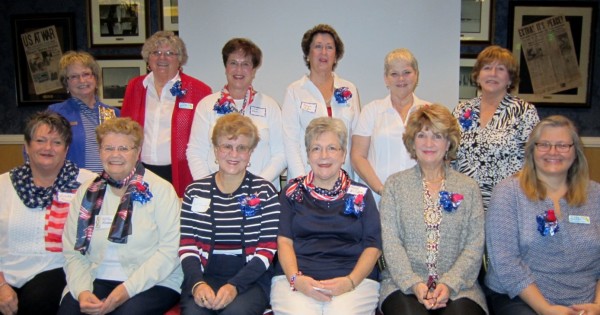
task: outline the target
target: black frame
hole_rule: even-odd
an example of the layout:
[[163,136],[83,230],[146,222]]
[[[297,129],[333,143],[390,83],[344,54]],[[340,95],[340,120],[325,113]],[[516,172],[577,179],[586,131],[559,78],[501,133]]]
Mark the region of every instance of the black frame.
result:
[[[150,13],[149,0],[87,0],[88,24],[88,35],[90,48],[97,48],[121,46],[141,46],[149,36]],[[115,21],[116,17],[111,14],[111,18],[103,18],[102,13],[101,6],[108,6],[130,5],[135,4],[139,6],[136,18],[131,18],[131,14],[121,18],[121,22],[113,24],[123,25],[127,24],[131,25],[132,22],[137,23],[138,34],[127,34],[126,32],[116,35],[102,34],[103,30],[102,28],[103,20],[109,24]],[[121,30],[126,29],[120,27]],[[113,27],[112,31],[116,31]]]

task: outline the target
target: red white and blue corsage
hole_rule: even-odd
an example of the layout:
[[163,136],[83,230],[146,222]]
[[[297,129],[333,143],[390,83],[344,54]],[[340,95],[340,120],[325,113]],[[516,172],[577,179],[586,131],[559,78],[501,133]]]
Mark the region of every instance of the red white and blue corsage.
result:
[[334,90],[334,96],[335,98],[337,103],[341,105],[346,105],[348,101],[352,98],[352,92],[346,87],[341,87]]
[[187,89],[182,89],[182,82],[179,80],[175,82],[171,88],[170,91],[173,96],[180,97],[184,97],[187,93]]
[[553,209],[550,209],[541,214],[537,215],[536,218],[538,229],[542,236],[548,235],[552,236],[559,231],[559,227],[557,218]]
[[440,191],[439,194],[440,199],[439,200],[440,204],[444,210],[448,212],[452,212],[456,210],[459,206],[464,198],[463,195],[456,193],[451,193],[447,191]]
[[133,184],[135,188],[131,193],[131,198],[133,201],[137,201],[141,203],[142,204],[144,204],[151,200],[153,196],[149,189],[149,184],[146,182],[134,181]]
[[346,197],[345,202],[345,208],[343,213],[346,215],[353,215],[358,218],[360,218],[364,210],[365,206],[364,199],[364,195],[362,194],[353,195],[349,193]]
[[235,107],[235,103],[234,105],[227,96],[228,95],[224,95],[219,99],[218,99],[213,108],[213,109],[217,114],[221,114],[223,115],[237,111]]
[[473,123],[473,112],[471,108],[467,108],[459,118],[459,122],[462,127],[464,130],[468,130],[472,127]]
[[251,217],[255,215],[259,212],[261,208],[260,204],[261,200],[260,199],[256,194],[251,194],[253,195],[243,195],[239,197],[239,201],[241,209],[245,217]]

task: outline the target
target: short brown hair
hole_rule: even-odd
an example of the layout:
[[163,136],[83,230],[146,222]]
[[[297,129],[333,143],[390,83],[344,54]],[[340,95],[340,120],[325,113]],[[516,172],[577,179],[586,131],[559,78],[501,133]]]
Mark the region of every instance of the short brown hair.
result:
[[48,110],[35,113],[25,123],[24,134],[25,142],[30,146],[33,135],[39,126],[43,125],[47,125],[51,132],[56,131],[67,147],[72,143],[72,135],[71,126],[68,120],[59,114]]
[[113,118],[106,120],[101,124],[96,127],[96,136],[98,144],[101,145],[102,144],[102,140],[106,135],[110,133],[121,134],[125,135],[132,136],[134,140],[134,144],[137,148],[141,148],[143,141],[143,129],[139,123],[135,121],[128,117],[119,117],[117,118]]
[[498,62],[506,67],[508,71],[510,83],[507,87],[507,92],[511,92],[518,85],[520,80],[519,75],[517,62],[509,50],[496,45],[489,46],[479,53],[471,75],[473,79],[476,83],[481,70],[484,66],[494,62]]
[[214,147],[218,147],[218,139],[221,137],[226,137],[229,139],[237,139],[240,135],[244,135],[250,139],[250,148],[251,150],[255,149],[260,139],[259,133],[257,128],[250,118],[235,112],[224,115],[217,120],[213,130],[211,140]]
[[309,54],[310,50],[310,46],[313,40],[315,35],[320,34],[328,34],[332,36],[335,44],[336,52],[336,60],[333,66],[333,70],[337,66],[337,62],[343,58],[344,52],[344,45],[341,39],[333,27],[327,24],[318,24],[304,33],[301,43],[303,54],[304,61],[307,67],[310,69],[310,64],[307,58]]
[[414,146],[414,140],[416,136],[424,127],[440,133],[449,141],[450,145],[446,156],[447,160],[452,160],[456,158],[456,153],[460,143],[460,129],[457,120],[451,113],[447,107],[439,104],[432,104],[430,105],[422,105],[409,115],[405,131],[403,135],[403,141],[407,150],[412,158],[416,160],[417,158]]
[[246,55],[250,55],[253,65],[252,64],[253,70],[261,66],[262,60],[262,52],[256,44],[250,40],[245,38],[233,38],[226,43],[222,49],[222,56],[224,65],[227,66],[227,61],[230,55],[235,52],[242,51]]

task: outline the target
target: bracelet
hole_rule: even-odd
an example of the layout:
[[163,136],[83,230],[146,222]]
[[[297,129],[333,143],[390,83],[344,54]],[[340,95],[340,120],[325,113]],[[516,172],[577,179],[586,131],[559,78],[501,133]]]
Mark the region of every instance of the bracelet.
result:
[[289,281],[290,285],[290,290],[293,291],[297,291],[295,287],[295,282],[298,277],[303,275],[301,271],[297,271],[299,272],[295,273],[291,276]]
[[193,296],[194,294],[194,292],[197,287],[203,284],[208,284],[204,281],[200,281],[196,283],[193,286],[191,292]]
[[349,277],[351,276],[346,276],[350,281],[352,287],[352,291],[355,290],[356,287],[355,286],[354,281]]

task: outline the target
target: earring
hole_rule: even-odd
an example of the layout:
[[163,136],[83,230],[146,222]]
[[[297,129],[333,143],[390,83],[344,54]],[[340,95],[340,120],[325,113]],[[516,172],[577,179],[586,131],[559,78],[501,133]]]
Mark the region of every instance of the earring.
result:
[[215,164],[218,164],[218,160],[215,159],[214,163],[215,161]]
[[448,160],[448,149],[445,153],[444,160]]
[[251,162],[248,162],[247,166],[248,167],[246,168],[251,167]]

